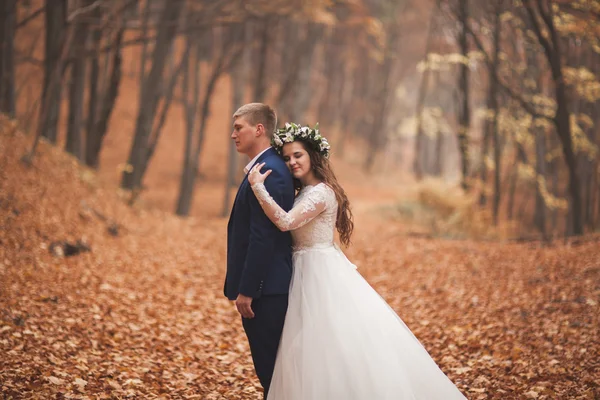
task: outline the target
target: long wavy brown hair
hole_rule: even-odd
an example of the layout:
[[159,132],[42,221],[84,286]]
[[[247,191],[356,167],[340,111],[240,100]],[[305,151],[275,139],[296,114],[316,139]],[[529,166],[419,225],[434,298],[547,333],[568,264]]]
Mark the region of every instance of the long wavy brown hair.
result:
[[[343,245],[349,246],[354,227],[353,217],[350,206],[350,203],[344,190],[338,181],[334,173],[329,160],[319,153],[320,152],[309,143],[301,139],[295,139],[300,142],[309,155],[311,166],[316,178],[323,182],[332,188],[335,194],[338,205],[336,223],[336,228],[339,234],[340,240]],[[301,187],[300,180],[294,179],[295,187],[298,191]]]

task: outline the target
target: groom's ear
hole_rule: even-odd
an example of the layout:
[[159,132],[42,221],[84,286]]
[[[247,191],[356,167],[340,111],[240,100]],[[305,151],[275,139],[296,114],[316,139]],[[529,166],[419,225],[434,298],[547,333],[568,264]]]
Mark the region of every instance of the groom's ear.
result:
[[263,124],[259,123],[256,126],[256,137],[260,136],[260,135],[265,133],[265,128]]

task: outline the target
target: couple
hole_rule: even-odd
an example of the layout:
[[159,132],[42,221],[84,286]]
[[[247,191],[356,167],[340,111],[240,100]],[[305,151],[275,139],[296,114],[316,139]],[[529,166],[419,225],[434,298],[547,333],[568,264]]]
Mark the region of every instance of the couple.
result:
[[227,247],[227,272],[224,291],[229,300],[234,300],[249,342],[255,369],[268,400],[332,400],[465,399],[461,393],[443,373],[399,317],[369,285],[334,243],[334,232],[337,228],[342,244],[349,245],[353,227],[349,203],[329,164],[329,144],[316,129],[289,124],[276,131],[276,113],[268,105],[257,103],[243,105],[233,116],[233,139],[239,152],[251,159],[245,170],[247,174],[239,188],[229,220]]

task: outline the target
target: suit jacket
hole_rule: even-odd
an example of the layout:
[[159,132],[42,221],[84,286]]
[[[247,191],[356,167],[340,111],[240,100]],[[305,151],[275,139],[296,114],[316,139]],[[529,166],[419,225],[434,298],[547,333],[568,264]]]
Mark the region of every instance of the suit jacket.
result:
[[[257,299],[263,295],[288,294],[292,273],[291,250],[291,233],[280,231],[266,216],[254,194],[246,176],[239,187],[229,219],[227,241],[227,270],[223,294],[230,300],[235,300],[239,293]],[[264,183],[272,198],[287,212],[292,208],[295,195],[292,176],[284,162],[272,147],[262,154],[255,164],[266,162],[261,171],[273,170]]]

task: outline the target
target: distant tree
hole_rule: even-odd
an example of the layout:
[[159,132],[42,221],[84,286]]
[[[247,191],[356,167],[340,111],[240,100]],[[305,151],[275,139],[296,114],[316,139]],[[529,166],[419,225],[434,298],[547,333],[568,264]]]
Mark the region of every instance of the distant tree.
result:
[[15,71],[14,48],[14,43],[16,27],[16,14],[17,0],[4,0],[0,5],[0,112],[6,113],[14,118],[16,111],[15,88]]
[[460,25],[458,36],[460,51],[463,57],[463,61],[459,66],[459,81],[458,85],[459,91],[459,101],[458,120],[459,124],[458,131],[458,136],[459,150],[461,158],[461,186],[466,192],[470,187],[468,182],[469,168],[469,133],[471,122],[469,75],[469,69],[468,62],[470,49],[468,40],[469,22],[469,7],[468,0],[458,0],[458,21]]
[[[86,62],[85,51],[88,38],[89,24],[85,19],[81,18],[74,22],[74,42],[71,51],[71,77],[69,87],[69,111],[67,125],[67,129],[66,150],[80,160],[84,160],[83,144],[84,142],[82,132],[83,125],[84,95],[86,71]],[[88,7],[93,4],[93,0],[81,0],[81,6]]]
[[46,19],[44,73],[44,78],[42,100],[43,123],[42,136],[48,139],[50,142],[55,143],[57,139],[58,131],[59,110],[61,101],[61,90],[60,79],[55,79],[56,73],[61,78],[66,63],[60,60],[61,52],[64,47],[67,22],[67,0],[46,0],[45,5],[45,13]]
[[[90,82],[90,100],[88,116],[88,126],[86,144],[86,164],[92,167],[97,168],[99,164],[99,156],[103,142],[108,130],[108,124],[115,106],[116,99],[118,95],[122,76],[122,49],[126,22],[123,20],[116,33],[113,43],[113,48],[108,59],[109,64],[106,73],[106,85],[98,91],[96,82]],[[92,61],[94,70],[93,77],[98,71],[98,61],[97,56],[93,56]],[[92,102],[92,94],[95,98]]]
[[223,33],[223,38],[218,55],[213,61],[210,73],[208,77],[206,89],[200,107],[197,135],[194,142],[190,141],[186,141],[184,163],[176,211],[177,215],[185,216],[189,214],[191,208],[194,195],[194,189],[199,170],[200,160],[200,156],[202,152],[206,133],[207,121],[210,112],[213,96],[218,79],[235,63],[242,53],[242,42],[238,30],[233,27],[227,27]]
[[128,189],[136,189],[141,187],[145,166],[149,161],[151,154],[149,150],[149,139],[151,135],[154,118],[160,98],[160,92],[164,68],[168,59],[167,54],[175,37],[179,18],[184,5],[184,1],[174,1],[165,0],[158,27],[157,38],[152,57],[152,64],[149,74],[145,79],[142,88],[143,94],[140,102],[133,141],[127,162],[128,166],[123,172],[121,186]]

